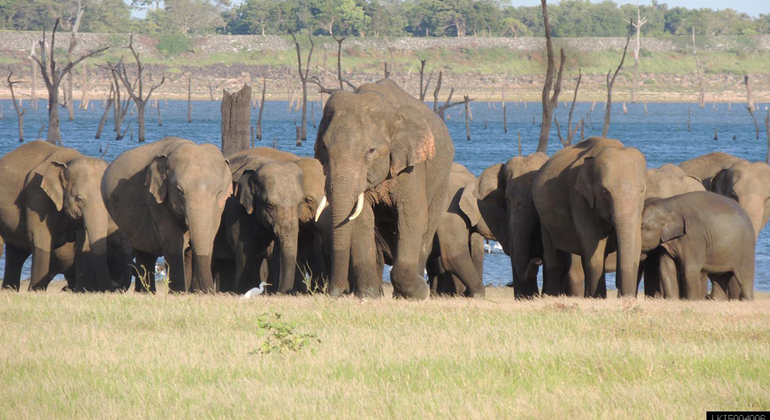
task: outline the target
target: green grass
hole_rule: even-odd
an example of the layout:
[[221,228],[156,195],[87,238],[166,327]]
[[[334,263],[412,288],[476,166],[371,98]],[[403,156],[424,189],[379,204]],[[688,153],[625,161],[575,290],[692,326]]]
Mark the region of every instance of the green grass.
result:
[[[559,299],[516,302],[510,289],[492,289],[485,300],[438,299],[422,302],[315,297],[262,297],[246,301],[226,296],[73,295],[56,293],[0,293],[0,384],[0,417],[7,418],[450,418],[628,418],[701,418],[706,409],[770,409],[770,298],[761,294],[755,302],[684,302]],[[264,328],[266,319],[295,335],[311,334],[299,351],[260,352],[272,330]]]

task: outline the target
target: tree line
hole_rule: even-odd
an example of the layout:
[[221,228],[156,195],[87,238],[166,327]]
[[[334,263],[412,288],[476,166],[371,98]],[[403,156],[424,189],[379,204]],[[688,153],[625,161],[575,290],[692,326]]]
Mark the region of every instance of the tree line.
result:
[[[415,37],[440,37],[488,36],[501,37],[540,36],[544,34],[542,11],[539,6],[515,7],[498,0],[246,0],[235,5],[229,0],[133,0],[129,3],[122,0],[80,0],[85,7],[80,32],[205,34],[209,33],[282,35],[306,31],[317,35]],[[770,13],[755,18],[731,9],[720,10],[676,8],[654,0],[651,5],[640,6],[640,13],[648,19],[641,32],[646,36],[687,35],[694,26],[699,35],[743,35],[770,34]],[[636,18],[637,6],[633,4],[620,5],[609,0],[593,4],[587,0],[565,0],[550,6],[552,37],[594,37],[621,36],[627,34],[629,18]],[[39,30],[43,27],[50,27],[58,17],[64,29],[74,21],[78,6],[78,0],[0,0],[0,30]],[[144,18],[132,18],[131,10],[143,10]]]

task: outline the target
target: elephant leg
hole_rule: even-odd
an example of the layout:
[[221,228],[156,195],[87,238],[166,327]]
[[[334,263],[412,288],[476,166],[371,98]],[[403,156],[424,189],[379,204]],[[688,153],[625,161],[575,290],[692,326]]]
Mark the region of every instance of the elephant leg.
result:
[[33,234],[32,268],[31,272],[29,288],[30,291],[45,290],[52,277],[48,278],[51,265],[52,244],[51,237],[49,232],[45,232],[38,234]]
[[[655,260],[651,261],[646,266],[657,276],[657,287],[653,296],[656,297],[661,296],[667,299],[680,299],[680,288],[678,278],[678,269],[675,261],[669,254],[662,252],[656,254]],[[647,283],[647,275],[645,272],[645,288]]]
[[735,272],[728,282],[728,289],[730,293],[730,298],[733,299],[733,294],[732,285],[736,284],[738,288],[738,298],[741,300],[753,300],[754,276],[754,272],[755,268],[753,262],[750,264],[744,264],[738,269]]
[[728,296],[727,291],[728,293],[729,283],[732,278],[732,274],[712,274],[714,273],[708,275],[708,276],[712,283],[712,288],[711,292],[708,296],[710,300],[727,300]]
[[136,265],[135,280],[135,291],[138,293],[144,293],[148,292],[152,293],[156,293],[155,274],[155,270],[157,259],[156,255],[135,250]]
[[741,298],[742,289],[737,279],[732,277],[728,284],[728,297],[730,300],[737,299]]
[[543,238],[544,264],[543,295],[556,296],[560,294],[562,280],[564,279],[568,263],[569,254],[563,252],[555,248],[548,231],[543,226],[541,229]]
[[[485,291],[482,279],[478,275],[472,259],[469,253],[460,253],[462,254],[452,256],[442,257],[444,264],[452,275],[458,279],[467,290],[468,296],[475,297],[484,297]],[[459,290],[456,291],[461,294]]]
[[225,293],[236,293],[235,284],[235,266],[234,261],[223,259],[216,259],[214,264],[216,272],[218,291]]
[[582,245],[583,251],[582,259],[585,276],[585,297],[596,298],[606,298],[606,286],[604,269],[605,261],[606,240],[599,240],[590,237],[586,238],[585,232],[581,232],[583,235]]
[[380,292],[382,285],[382,275],[378,276],[378,271],[377,250],[374,235],[374,231],[375,227],[373,210],[371,206],[364,206],[362,211],[357,220],[353,221],[352,231],[353,239],[351,244],[350,253],[351,262],[350,267],[352,284],[350,284],[356,296],[360,297],[373,298],[380,297]]
[[2,287],[4,289],[12,289],[18,291],[20,287],[20,282],[21,272],[25,261],[29,257],[30,253],[14,246],[10,244],[6,244],[6,263]]
[[585,274],[583,270],[582,261],[580,256],[574,254],[570,254],[566,259],[567,265],[567,271],[566,278],[563,282],[564,286],[563,289],[563,293],[572,297],[581,297],[584,295],[585,287]]
[[[703,290],[702,283],[702,266],[699,264],[692,264],[685,260],[680,262],[681,266],[681,271],[683,276],[682,283],[683,289],[680,295],[682,298],[690,300],[698,300],[705,299],[706,296]],[[726,279],[722,281],[720,278],[720,283],[727,287]]]
[[194,259],[193,251],[191,246],[188,246],[183,253],[184,257],[184,274],[185,290],[190,291],[190,287],[193,276],[194,264],[195,260]]
[[482,279],[483,284],[484,262],[484,237],[477,233],[472,233],[470,243],[470,254],[475,268],[479,278]]
[[437,291],[440,273],[439,272],[439,268],[440,262],[439,258],[429,258],[426,262],[426,269],[428,276],[428,281],[430,286],[430,290],[431,296],[437,296]]

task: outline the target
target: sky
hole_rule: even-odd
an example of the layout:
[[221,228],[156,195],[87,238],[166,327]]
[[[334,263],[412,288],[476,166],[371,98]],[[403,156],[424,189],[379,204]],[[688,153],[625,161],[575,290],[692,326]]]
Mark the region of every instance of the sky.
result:
[[[770,0],[735,0],[731,1],[721,0],[659,0],[659,3],[664,3],[671,7],[702,8],[710,8],[716,10],[731,8],[739,12],[747,13],[749,16],[757,17],[761,14],[766,14],[770,13]],[[533,6],[540,5],[540,0],[509,0],[509,4],[516,6]],[[139,18],[143,18],[146,12],[142,11],[133,11],[132,16]],[[613,0],[619,4],[633,3],[633,0]],[[652,0],[641,0],[639,3],[643,5],[647,5],[651,4]],[[233,0],[233,4],[240,4],[244,0]],[[593,2],[598,2],[601,0],[590,0]],[[125,1],[130,4],[130,0],[123,0]],[[552,0],[553,3],[559,3]]]

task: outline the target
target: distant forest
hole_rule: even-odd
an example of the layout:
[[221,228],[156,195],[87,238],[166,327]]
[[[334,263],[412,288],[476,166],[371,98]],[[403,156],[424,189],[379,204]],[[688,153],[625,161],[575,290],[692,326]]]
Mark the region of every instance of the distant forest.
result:
[[[502,37],[543,36],[541,6],[513,7],[504,1],[480,0],[246,0],[236,5],[229,0],[137,0],[127,3],[122,0],[80,0],[85,9],[80,31],[158,34],[248,34],[283,35],[293,32],[310,32],[319,35],[394,37],[462,37],[467,36]],[[648,19],[641,32],[646,36],[685,35],[694,27],[698,35],[743,35],[770,34],[770,13],[756,18],[732,10],[690,9],[668,6],[653,0],[653,5],[640,7],[642,17]],[[633,4],[620,5],[608,0],[596,4],[585,0],[564,0],[548,6],[553,35],[561,37],[602,37],[627,35],[629,19],[637,18],[637,7]],[[78,0],[0,0],[0,30],[40,30],[51,27],[56,19],[61,18],[64,29],[75,21]],[[137,19],[131,17],[132,9],[146,11],[145,18]]]

